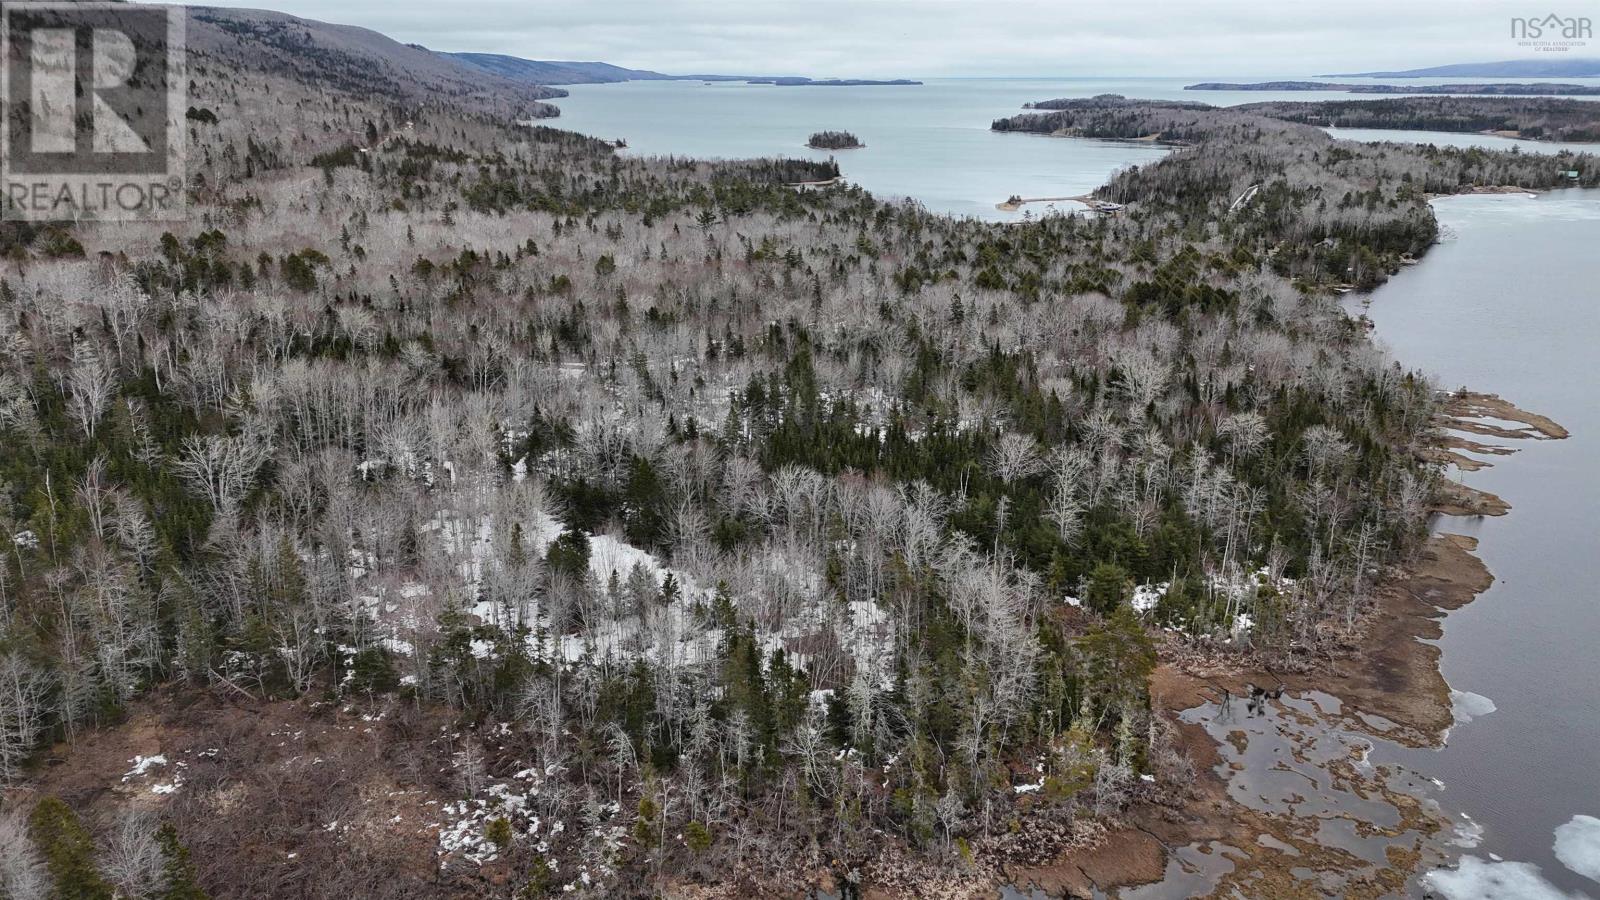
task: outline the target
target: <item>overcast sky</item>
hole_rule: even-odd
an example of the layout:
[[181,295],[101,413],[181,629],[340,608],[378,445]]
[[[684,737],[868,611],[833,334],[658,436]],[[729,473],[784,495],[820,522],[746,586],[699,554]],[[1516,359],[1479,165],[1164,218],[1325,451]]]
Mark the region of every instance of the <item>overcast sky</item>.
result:
[[[268,7],[310,18],[369,27],[400,40],[443,50],[495,52],[537,59],[598,60],[673,73],[786,74],[818,76],[1061,75],[1293,76],[1556,55],[1522,49],[1510,36],[1511,16],[1600,16],[1597,0],[1356,0],[1297,2],[1257,0],[704,0],[293,0],[214,1],[217,5]],[[1600,56],[1600,42],[1591,45],[1574,55]]]

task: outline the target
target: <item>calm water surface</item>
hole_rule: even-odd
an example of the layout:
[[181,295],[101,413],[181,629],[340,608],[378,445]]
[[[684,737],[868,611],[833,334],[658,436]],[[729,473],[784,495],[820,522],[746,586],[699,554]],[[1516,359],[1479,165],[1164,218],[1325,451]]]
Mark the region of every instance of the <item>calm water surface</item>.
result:
[[[601,137],[627,139],[629,153],[724,158],[780,156],[838,160],[845,177],[882,197],[913,197],[932,211],[997,220],[1020,220],[1024,214],[999,212],[994,206],[1015,192],[1029,197],[1071,197],[1094,190],[1119,168],[1158,160],[1167,150],[1153,144],[998,134],[988,130],[993,119],[1019,113],[1023,103],[1061,95],[1062,85],[1044,82],[964,80],[918,86],[880,87],[782,87],[733,83],[651,82],[572,86],[571,97],[557,102],[563,111],[558,126]],[[804,142],[818,130],[849,130],[867,145],[863,149],[833,152],[809,150]]]
[[[1534,197],[1457,196],[1434,203],[1447,237],[1423,259],[1374,293],[1367,309],[1378,335],[1404,363],[1435,375],[1440,385],[1493,392],[1562,423],[1573,435],[1565,441],[1518,441],[1516,455],[1491,459],[1494,467],[1465,475],[1466,482],[1501,495],[1514,506],[1508,517],[1483,520],[1441,519],[1439,530],[1474,534],[1496,582],[1489,591],[1443,620],[1442,668],[1453,689],[1487,697],[1496,709],[1457,726],[1440,752],[1394,752],[1400,762],[1444,780],[1446,807],[1469,815],[1484,827],[1483,843],[1471,854],[1536,865],[1543,880],[1565,891],[1600,897],[1600,885],[1569,870],[1553,853],[1554,830],[1579,815],[1600,817],[1600,465],[1600,370],[1595,363],[1600,321],[1600,192],[1567,190]],[[1589,847],[1591,866],[1600,866],[1600,846]]]
[[[1156,161],[1168,151],[1152,144],[995,133],[988,129],[994,119],[1019,113],[1025,102],[1117,92],[1127,97],[1197,101],[1219,106],[1273,100],[1359,99],[1368,95],[1326,92],[1185,92],[1182,86],[1199,81],[1253,81],[1262,79],[1195,77],[1191,78],[934,79],[921,86],[793,87],[688,81],[653,81],[569,86],[570,97],[556,101],[562,112],[556,126],[607,139],[626,139],[629,153],[722,158],[777,156],[837,158],[846,177],[882,197],[911,197],[937,212],[1006,222],[1053,211],[1046,204],[1032,204],[1017,212],[996,211],[995,205],[1014,193],[1029,198],[1077,196],[1101,186],[1115,170]],[[1401,135],[1350,129],[1349,138],[1367,140],[1383,138],[1554,152],[1556,145],[1487,136],[1407,132]],[[803,144],[817,130],[851,130],[867,145],[864,149],[836,152],[812,151]],[[1063,202],[1056,211],[1074,211],[1079,206]]]

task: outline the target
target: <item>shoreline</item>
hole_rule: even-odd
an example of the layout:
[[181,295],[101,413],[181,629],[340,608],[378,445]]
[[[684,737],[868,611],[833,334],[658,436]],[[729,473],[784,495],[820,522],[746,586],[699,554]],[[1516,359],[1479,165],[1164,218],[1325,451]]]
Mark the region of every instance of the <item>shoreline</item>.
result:
[[[1192,875],[1191,868],[1171,869],[1185,851],[1208,855],[1219,842],[1231,867],[1208,890],[1247,883],[1251,891],[1281,895],[1299,881],[1292,870],[1309,868],[1325,876],[1350,878],[1342,888],[1346,897],[1376,897],[1400,892],[1426,868],[1446,862],[1444,839],[1456,824],[1429,799],[1390,789],[1384,782],[1389,771],[1366,776],[1336,760],[1318,768],[1336,783],[1357,783],[1356,793],[1373,792],[1400,814],[1395,837],[1414,835],[1411,846],[1389,845],[1390,866],[1368,865],[1335,848],[1303,840],[1305,820],[1262,812],[1228,795],[1231,778],[1244,771],[1238,762],[1224,763],[1225,747],[1202,725],[1184,717],[1212,707],[1221,688],[1241,699],[1249,683],[1281,683],[1287,695],[1335,697],[1338,711],[1321,715],[1330,727],[1413,748],[1440,747],[1455,723],[1450,686],[1440,669],[1444,617],[1472,602],[1496,581],[1476,552],[1476,537],[1435,530],[1410,562],[1392,568],[1377,588],[1377,600],[1335,655],[1300,673],[1275,673],[1266,666],[1164,654],[1150,684],[1154,708],[1172,724],[1197,773],[1192,797],[1178,808],[1147,803],[1129,809],[1124,827],[1111,831],[1095,847],[1069,851],[1048,865],[1011,871],[1013,885],[1077,897]],[[1437,416],[1437,450],[1454,455],[1449,446],[1504,456],[1515,449],[1478,444],[1446,433],[1486,417],[1524,424],[1523,430],[1486,426],[1506,439],[1560,440],[1570,433],[1548,417],[1520,409],[1497,395],[1462,391],[1450,395]],[[1454,495],[1444,495],[1431,506],[1433,515],[1504,515],[1510,504],[1487,492],[1457,484],[1477,497],[1477,507],[1458,513]],[[1356,826],[1388,834],[1375,823],[1357,821]],[[1462,456],[1480,468],[1491,464]]]
[[829,179],[817,181],[808,181],[787,183],[783,186],[794,188],[815,187],[824,187],[842,183],[845,181],[844,176],[840,175]]
[[1430,193],[1425,195],[1426,200],[1431,201],[1453,197],[1484,195],[1520,195],[1530,198],[1535,198],[1549,189],[1531,188],[1514,185],[1472,185],[1462,190],[1445,193]]
[[1012,212],[1017,211],[1027,204],[1034,203],[1075,202],[1088,206],[1091,199],[1088,195],[1073,196],[1028,198],[1010,199],[994,205],[997,210]]
[[1079,203],[1091,211],[1101,213],[1112,213],[1122,209],[1124,205],[1086,195],[1072,196],[1024,198],[1017,197],[995,204],[997,211],[1014,212],[1029,204],[1048,203]]
[[[1095,847],[1070,851],[1048,865],[1011,871],[1013,886],[1069,897],[1092,897],[1098,892],[1160,883],[1177,874],[1169,870],[1181,851],[1220,844],[1233,868],[1221,876],[1216,888],[1248,882],[1249,896],[1285,896],[1300,879],[1292,871],[1309,869],[1343,881],[1343,897],[1377,897],[1400,893],[1425,865],[1444,861],[1438,844],[1454,823],[1420,799],[1385,785],[1382,773],[1363,773],[1358,760],[1335,760],[1319,769],[1334,783],[1353,784],[1358,794],[1380,797],[1397,812],[1396,837],[1415,832],[1411,847],[1394,843],[1389,866],[1377,866],[1315,839],[1317,817],[1267,813],[1230,796],[1230,780],[1243,770],[1224,759],[1225,748],[1200,724],[1182,718],[1214,702],[1218,686],[1231,691],[1241,706],[1248,683],[1282,682],[1287,695],[1329,694],[1339,702],[1340,712],[1323,714],[1324,725],[1412,747],[1437,746],[1454,722],[1448,684],[1439,669],[1440,649],[1433,643],[1442,633],[1442,618],[1473,600],[1495,580],[1473,551],[1478,541],[1464,535],[1440,534],[1428,539],[1417,561],[1384,583],[1377,606],[1368,615],[1353,651],[1304,673],[1273,673],[1265,667],[1208,664],[1164,659],[1151,680],[1155,707],[1177,730],[1178,741],[1196,768],[1192,798],[1180,807],[1146,804],[1130,809],[1123,827],[1110,831]],[[1377,823],[1352,818],[1358,828],[1382,832]]]
[[[1492,466],[1491,462],[1465,455],[1470,452],[1498,456],[1516,452],[1513,448],[1478,441],[1464,435],[1472,435],[1508,441],[1525,440],[1561,440],[1571,436],[1567,429],[1545,416],[1520,409],[1497,395],[1460,390],[1447,395],[1437,419],[1441,432],[1434,444],[1420,449],[1417,456],[1425,461],[1451,466],[1462,472],[1478,471]],[[1461,517],[1502,516],[1511,510],[1511,504],[1494,493],[1459,482],[1447,480],[1441,484],[1433,509],[1436,514]],[[1523,426],[1514,429],[1498,422]]]

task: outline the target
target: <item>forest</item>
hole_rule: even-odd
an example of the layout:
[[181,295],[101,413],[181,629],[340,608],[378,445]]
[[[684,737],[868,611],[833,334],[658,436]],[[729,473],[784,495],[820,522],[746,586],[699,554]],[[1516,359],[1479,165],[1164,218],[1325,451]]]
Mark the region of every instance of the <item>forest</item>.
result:
[[[1151,109],[1181,109],[1206,110],[1219,121],[1235,114],[1261,116],[1302,124],[1348,128],[1421,130],[1472,133],[1501,132],[1522,138],[1564,142],[1600,142],[1600,120],[1592,103],[1573,99],[1505,97],[1417,96],[1369,100],[1305,101],[1272,101],[1217,109],[1195,101],[1130,101],[1118,95],[1102,95],[1090,99],[1066,98],[1027,103],[1025,109],[1084,114],[1094,110],[1117,109],[1142,104]],[[1257,85],[1217,83],[1190,84],[1185,90],[1356,90],[1375,93],[1392,86],[1270,82]],[[1514,89],[1556,91],[1565,85],[1450,85],[1435,92],[1444,93],[1470,88],[1508,94]],[[1031,126],[1013,116],[1009,130],[1038,130],[1039,120]],[[1428,86],[1400,86],[1393,90],[1428,91]],[[1055,131],[1064,124],[1071,128],[1071,116],[1057,118]]]
[[1408,97],[1376,100],[1307,102],[1273,102],[1247,105],[1239,109],[1292,122],[1348,128],[1409,129],[1468,133],[1501,132],[1527,139],[1561,142],[1600,142],[1600,116],[1588,101],[1571,99],[1480,97]]
[[[463,88],[450,72],[407,84],[368,60],[402,50],[335,43],[304,22],[263,30],[252,14],[213,10],[193,22],[190,220],[0,229],[0,780],[0,886],[11,897],[651,896],[674,884],[733,884],[746,893],[801,893],[826,871],[841,883],[940,892],[1092,842],[1133,803],[1181,805],[1195,774],[1150,700],[1149,676],[1163,653],[1263,658],[1282,671],[1306,671],[1357,633],[1380,576],[1419,545],[1438,472],[1416,455],[1432,432],[1435,388],[1388,357],[1340,307],[1330,287],[1373,284],[1437,234],[1424,196],[1484,184],[1551,185],[1555,158],[1335,141],[1317,129],[1248,113],[1102,98],[995,123],[997,129],[1166,139],[1186,146],[1160,163],[1119,173],[1098,195],[1127,204],[1119,216],[1052,216],[1012,226],[942,217],[847,186],[796,190],[840,173],[833,163],[623,157],[610,143],[527,123],[540,97]],[[282,33],[321,49],[295,69],[275,63]],[[1593,157],[1559,157],[1587,185],[1600,179]]]
[[1284,104],[1257,104],[1228,108],[1103,96],[1082,100],[1055,100],[1033,104],[1034,112],[994,121],[992,129],[1113,139],[1144,138],[1176,144],[1183,149],[1155,165],[1118,173],[1094,195],[1118,203],[1137,203],[1146,214],[1164,214],[1184,223],[1203,222],[1258,255],[1252,258],[1300,285],[1376,287],[1404,262],[1421,255],[1437,236],[1437,225],[1427,202],[1430,196],[1456,193],[1477,186],[1517,186],[1534,189],[1600,185],[1600,164],[1593,155],[1568,152],[1546,155],[1394,142],[1367,143],[1335,139],[1317,126],[1286,121],[1261,111]]
[[807,146],[816,149],[857,149],[865,146],[854,134],[844,131],[820,131],[812,134],[808,139]]

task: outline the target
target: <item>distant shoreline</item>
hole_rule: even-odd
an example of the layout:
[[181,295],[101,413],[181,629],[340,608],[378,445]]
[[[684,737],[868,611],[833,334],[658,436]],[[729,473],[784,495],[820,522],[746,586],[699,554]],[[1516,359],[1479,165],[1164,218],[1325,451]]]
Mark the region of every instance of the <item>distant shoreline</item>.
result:
[[1254,83],[1204,82],[1184,86],[1185,91],[1288,92],[1335,92],[1363,94],[1534,96],[1589,96],[1600,95],[1600,86],[1550,82],[1542,82],[1525,84],[1501,82],[1435,85],[1404,85],[1306,81],[1271,81]]
[[995,208],[1002,211],[1013,212],[1028,204],[1068,202],[1079,203],[1092,211],[1105,213],[1118,211],[1123,208],[1121,204],[1106,201],[1087,195],[1073,196],[1024,198],[1014,196],[1006,201],[996,204]]
[[1514,185],[1475,185],[1459,191],[1443,194],[1426,194],[1428,201],[1449,197],[1484,195],[1521,196],[1536,197],[1546,191],[1542,189],[1525,187]]
[[815,181],[793,182],[784,183],[786,187],[796,188],[815,187],[825,187],[843,183],[845,180],[841,174],[830,179]]
[[1600,59],[1588,58],[1558,58],[1546,60],[1523,59],[1446,65],[1395,71],[1375,71],[1351,73],[1334,73],[1315,76],[1323,78],[1394,78],[1403,79],[1433,77],[1505,78],[1589,78],[1600,77]]

